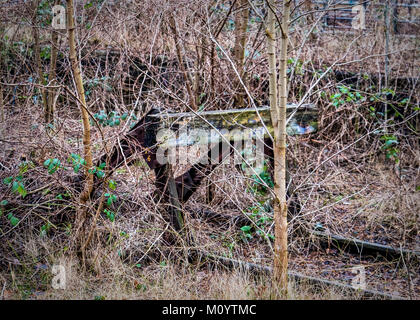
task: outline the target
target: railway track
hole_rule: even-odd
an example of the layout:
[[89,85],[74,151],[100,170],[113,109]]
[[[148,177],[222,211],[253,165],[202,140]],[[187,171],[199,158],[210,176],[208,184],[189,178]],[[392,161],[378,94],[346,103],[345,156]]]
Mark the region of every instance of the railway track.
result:
[[[342,236],[328,233],[325,231],[317,230],[313,230],[308,235],[313,237],[318,240],[323,247],[329,247],[331,245],[341,251],[366,256],[381,256],[387,259],[394,259],[402,257],[410,259],[418,259],[420,256],[420,251],[416,250],[411,250],[403,248],[397,248],[392,246],[371,242],[369,242],[355,238],[349,238]],[[203,210],[199,213],[196,212],[191,215],[196,218],[202,218],[211,221],[223,221],[228,222],[232,225],[239,227],[252,224],[247,216],[229,216],[214,212],[210,210]]]
[[[314,290],[322,290],[326,287],[336,289],[344,293],[360,296],[361,299],[372,299],[395,300],[408,300],[405,298],[397,295],[393,295],[374,290],[357,288],[340,282],[305,275],[290,270],[288,273],[289,280],[293,280],[296,284],[306,283],[311,285]],[[231,270],[234,269],[238,269],[244,272],[256,275],[260,275],[271,276],[273,271],[271,267],[229,258],[216,255],[201,250],[197,250],[193,253],[198,256],[202,263],[207,264],[210,268],[221,265]]]

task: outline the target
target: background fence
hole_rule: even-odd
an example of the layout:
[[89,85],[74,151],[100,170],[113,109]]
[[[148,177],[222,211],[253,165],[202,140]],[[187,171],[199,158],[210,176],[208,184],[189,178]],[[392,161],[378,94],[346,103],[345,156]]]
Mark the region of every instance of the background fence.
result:
[[313,10],[325,10],[325,14],[322,20],[322,30],[348,30],[352,29],[352,25],[353,19],[360,13],[355,6],[360,6],[364,8],[365,24],[365,30],[373,30],[379,25],[386,25],[388,19],[390,25],[390,29],[394,34],[407,35],[415,35],[419,34],[420,28],[420,5],[418,1],[414,0],[384,0],[366,1],[344,0],[318,0],[313,2]]

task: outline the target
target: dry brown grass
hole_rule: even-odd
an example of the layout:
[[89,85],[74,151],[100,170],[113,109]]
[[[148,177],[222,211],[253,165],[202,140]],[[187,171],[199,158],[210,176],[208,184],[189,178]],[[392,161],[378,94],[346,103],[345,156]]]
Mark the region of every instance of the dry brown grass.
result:
[[[73,300],[112,299],[122,300],[131,299],[199,300],[208,300],[279,299],[271,288],[270,279],[262,276],[256,278],[248,274],[238,270],[227,271],[222,268],[211,271],[190,266],[175,265],[170,262],[166,264],[156,264],[145,267],[131,267],[119,259],[116,255],[109,252],[103,254],[102,268],[103,272],[95,275],[81,269],[77,258],[55,253],[61,249],[53,249],[50,244],[33,238],[27,241],[27,245],[24,252],[25,256],[38,257],[40,248],[50,253],[43,257],[47,264],[31,264],[11,267],[9,273],[2,272],[1,276],[3,288],[2,299],[69,299]],[[297,287],[292,281],[289,285],[288,299],[351,299],[358,298],[331,288],[320,289],[315,293],[310,285],[301,284]],[[66,277],[66,289],[52,289],[51,284],[52,277],[51,268],[54,264],[64,266]]]

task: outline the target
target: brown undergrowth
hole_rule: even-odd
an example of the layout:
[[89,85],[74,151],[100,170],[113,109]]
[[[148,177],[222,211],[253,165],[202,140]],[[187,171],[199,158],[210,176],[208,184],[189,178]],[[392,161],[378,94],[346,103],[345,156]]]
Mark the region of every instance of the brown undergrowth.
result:
[[[213,271],[200,264],[188,263],[188,245],[168,246],[163,235],[170,228],[152,199],[154,176],[139,155],[137,161],[119,168],[94,192],[87,211],[94,216],[102,195],[106,210],[100,211],[90,246],[88,269],[82,269],[78,256],[70,249],[81,179],[71,155],[80,155],[82,147],[79,113],[72,93],[66,45],[60,44],[57,72],[59,85],[54,124],[46,128],[39,98],[39,88],[33,82],[31,34],[18,23],[26,11],[16,8],[8,11],[6,22],[14,27],[1,29],[2,61],[6,67],[1,69],[4,119],[0,128],[0,298],[11,299],[263,299],[276,298],[266,278],[255,279],[237,270],[229,271],[220,266]],[[320,228],[334,234],[419,251],[419,126],[418,37],[392,36],[390,44],[388,89],[384,83],[384,34],[380,27],[372,32],[340,34],[318,32],[303,44],[308,29],[304,22],[294,24],[289,55],[290,102],[298,102],[312,89],[304,101],[316,104],[319,110],[318,130],[316,134],[288,138],[288,158],[295,194],[301,206],[289,219],[290,270],[351,284],[354,278],[353,267],[365,267],[367,288],[383,291],[408,298],[420,299],[419,258],[387,260],[380,257],[351,254],[331,246],[323,247],[311,231]],[[122,7],[112,6],[98,13],[94,7],[81,8],[87,20],[97,18],[89,28],[81,21],[77,31],[82,45],[81,62],[88,98],[87,105],[92,114],[92,137],[94,158],[98,159],[128,131],[129,127],[152,107],[159,107],[164,111],[188,111],[189,98],[177,60],[173,36],[166,20],[167,12],[176,12],[177,25],[187,70],[191,77],[200,76],[193,86],[199,110],[231,109],[238,88],[229,55],[233,44],[233,30],[226,25],[215,40],[226,50],[227,57],[208,36],[208,30],[215,32],[224,20],[229,8],[209,16],[207,2],[203,1],[139,2]],[[222,164],[206,179],[215,186],[216,195],[211,204],[205,204],[205,188],[201,187],[184,207],[187,225],[194,238],[194,248],[215,254],[264,265],[272,265],[272,207],[270,191],[261,186],[257,177],[244,174],[232,165]],[[249,28],[245,82],[258,106],[267,103],[267,66],[262,28],[254,21]],[[292,284],[289,299],[345,299],[360,298],[325,288],[316,292],[309,286]],[[53,265],[64,265],[67,277],[66,290],[56,290],[51,287]],[[97,126],[101,112],[128,114],[127,119],[114,126]],[[49,47],[49,28],[40,28],[42,50]],[[60,166],[48,173],[48,159],[59,159]],[[202,212],[218,213],[220,217],[209,221]],[[24,189],[13,189],[13,182],[23,183]],[[180,174],[188,166],[176,166],[174,170]],[[333,68],[316,84],[320,76],[334,64]],[[242,225],[235,224],[236,217],[242,217]],[[44,68],[48,65],[48,58],[43,57]],[[384,114],[386,107],[390,111],[386,120]]]

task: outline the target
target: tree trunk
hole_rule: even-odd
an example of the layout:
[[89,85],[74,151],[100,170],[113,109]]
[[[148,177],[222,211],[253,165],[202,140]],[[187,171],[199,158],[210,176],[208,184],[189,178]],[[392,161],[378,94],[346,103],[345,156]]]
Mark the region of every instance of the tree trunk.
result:
[[275,138],[274,150],[275,166],[275,193],[277,197],[278,205],[275,206],[275,212],[274,216],[275,224],[275,248],[274,271],[274,277],[279,284],[285,295],[287,295],[287,271],[288,263],[287,222],[286,182],[286,108],[288,92],[287,87],[287,53],[288,41],[289,23],[291,0],[283,1],[283,14],[281,24],[281,37],[279,67],[279,107],[278,130],[278,134]]
[[275,52],[276,46],[275,33],[275,24],[276,20],[274,10],[275,10],[274,1],[269,0],[268,17],[266,30],[269,66],[270,89],[269,93],[271,110],[271,115],[274,131],[274,145],[273,149],[274,157],[274,187],[275,199],[274,210],[275,232],[274,261],[274,281],[278,286],[283,296],[287,297],[287,270],[288,260],[287,237],[287,214],[286,191],[286,113],[287,91],[287,52],[288,30],[288,22],[290,14],[290,2],[285,2],[283,8],[283,13],[281,31],[281,43],[279,71],[280,74],[278,92],[277,87],[276,58]]
[[3,101],[3,89],[1,83],[0,86],[0,120],[2,124],[5,120],[4,104]]
[[[266,33],[267,39],[267,49],[269,68],[269,99],[271,110],[271,116],[273,128],[275,133],[277,132],[278,124],[278,110],[277,87],[277,81],[276,58],[276,49],[275,26],[275,21],[276,21],[274,13],[270,10],[268,10],[267,21]],[[273,1],[269,1],[270,5],[272,6]]]
[[[56,69],[58,50],[58,42],[59,44],[58,38],[59,36],[57,31],[52,30],[51,37],[51,56],[50,63],[49,78],[50,85],[54,86],[56,83]],[[54,119],[54,108],[55,88],[50,88],[48,92],[48,96],[47,109],[45,115],[45,119],[46,123],[53,123]]]
[[204,93],[204,82],[203,71],[205,67],[206,55],[206,49],[207,43],[206,39],[205,34],[202,34],[200,38],[200,44],[197,43],[195,47],[196,51],[196,63],[195,70],[194,85],[193,92],[195,93],[196,105],[199,107],[202,103],[202,93]]
[[90,196],[93,185],[93,174],[88,171],[93,167],[92,159],[91,142],[90,128],[89,115],[87,109],[84,90],[80,68],[76,53],[75,35],[74,12],[73,0],[67,0],[67,24],[69,41],[70,59],[71,64],[77,91],[78,101],[80,105],[83,129],[84,158],[86,162],[85,173],[86,179],[84,189],[80,196],[80,202],[82,205],[86,203]]
[[[236,13],[235,20],[235,38],[234,53],[236,66],[237,70],[241,77],[245,84],[245,72],[244,67],[245,55],[245,51],[247,36],[247,30],[249,14],[248,0],[239,0],[237,7],[241,10]],[[235,104],[242,109],[245,105],[244,101],[245,95],[244,90],[238,78],[235,86],[237,90],[237,94],[235,96]]]
[[[33,25],[34,49],[34,54],[35,60],[38,76],[38,84],[42,86],[45,85],[44,81],[44,77],[40,53],[40,42],[39,31],[37,25],[37,11],[39,4],[39,0],[33,2],[33,17],[32,21]],[[45,88],[40,87],[41,97],[41,102],[43,106],[45,115],[48,109],[47,98]]]
[[197,106],[194,93],[193,94],[192,85],[193,81],[192,80],[191,74],[186,70],[183,59],[183,56],[179,41],[178,30],[175,19],[172,15],[170,15],[169,20],[169,25],[173,33],[176,51],[177,56],[178,58],[178,62],[180,66],[180,70],[182,71],[186,85],[187,90],[189,97],[190,105],[192,109],[196,111],[197,110]]
[[[215,86],[216,82],[215,75],[215,53],[216,49],[215,44],[214,42],[211,43],[210,62],[210,95],[209,100],[211,101],[215,98],[216,94],[216,90]],[[215,31],[214,35],[214,39],[217,39],[220,33],[223,29],[230,15],[238,0],[233,0],[230,6],[228,13],[227,13],[225,18]]]
[[[5,120],[5,111],[3,99],[4,99],[3,94],[3,87],[0,83],[0,120],[2,124]],[[5,59],[0,59],[0,70],[4,71],[3,60]],[[4,42],[0,43],[0,52],[3,52],[3,43]],[[2,130],[1,130],[0,131],[0,136],[2,136]],[[3,32],[3,28],[2,29],[1,27],[0,32]],[[2,72],[0,72],[0,75],[3,76]],[[0,128],[3,129],[4,126],[0,126],[2,127]]]

